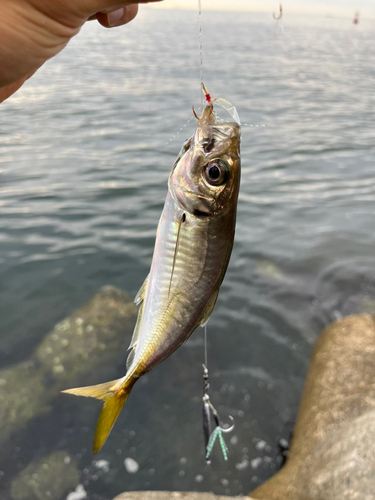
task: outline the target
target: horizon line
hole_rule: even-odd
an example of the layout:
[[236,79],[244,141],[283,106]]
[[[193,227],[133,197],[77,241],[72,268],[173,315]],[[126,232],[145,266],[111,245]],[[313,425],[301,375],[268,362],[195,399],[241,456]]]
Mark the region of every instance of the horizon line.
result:
[[[290,16],[296,16],[313,17],[329,19],[329,18],[342,19],[352,19],[356,10],[354,9],[352,15],[348,12],[341,14],[337,12],[318,12],[310,10],[301,11],[295,10],[287,11],[287,16],[285,16],[285,9],[283,18]],[[198,9],[187,5],[183,6],[169,6],[161,2],[162,3],[151,3],[143,4],[142,8],[153,10],[188,11],[195,11]],[[205,7],[205,12],[225,12],[257,14],[268,14],[271,16],[274,11],[266,10],[234,9],[223,7],[224,8],[212,7]],[[368,17],[360,16],[361,22],[375,20],[375,13]]]

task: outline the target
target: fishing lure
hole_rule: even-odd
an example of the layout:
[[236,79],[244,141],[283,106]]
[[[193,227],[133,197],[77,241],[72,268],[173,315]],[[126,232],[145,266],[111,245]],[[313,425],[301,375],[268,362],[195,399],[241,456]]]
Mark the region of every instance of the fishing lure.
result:
[[[221,427],[219,416],[211,401],[208,393],[209,389],[208,370],[205,364],[203,364],[203,378],[204,382],[203,387],[203,429],[205,441],[205,448],[206,452],[205,456],[207,465],[211,462],[210,458],[214,444],[218,437],[224,460],[228,461],[228,449],[224,440],[223,433],[230,433],[234,428],[234,420],[232,416],[228,416],[232,422],[232,426],[225,428]],[[215,424],[215,428],[211,434],[211,422],[212,418]]]

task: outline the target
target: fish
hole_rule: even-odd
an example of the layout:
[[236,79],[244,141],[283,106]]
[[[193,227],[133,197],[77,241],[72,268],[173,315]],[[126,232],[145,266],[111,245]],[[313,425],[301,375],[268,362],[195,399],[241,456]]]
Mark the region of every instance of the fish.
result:
[[96,429],[93,445],[94,455],[102,448],[116,421],[136,381],[163,361],[188,339],[195,329],[206,324],[212,313],[229,262],[234,240],[241,165],[240,156],[240,126],[237,122],[220,120],[214,110],[214,100],[208,95],[207,102],[200,117],[194,111],[197,121],[195,133],[184,144],[173,166],[168,182],[168,191],[158,227],[150,271],[134,300],[139,309],[126,366],[127,372],[122,378],[101,384],[62,391],[74,395],[96,398],[103,402]]

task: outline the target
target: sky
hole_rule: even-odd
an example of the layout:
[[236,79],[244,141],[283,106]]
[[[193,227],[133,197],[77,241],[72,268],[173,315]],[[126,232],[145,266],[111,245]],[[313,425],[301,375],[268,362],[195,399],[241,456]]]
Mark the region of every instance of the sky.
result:
[[[311,14],[319,16],[324,16],[329,15],[341,17],[354,17],[355,10],[359,10],[361,17],[375,18],[375,0],[282,0],[284,14],[290,13],[295,14]],[[201,0],[203,11],[217,10],[226,11],[263,12],[277,12],[279,8],[279,0]],[[165,0],[159,4],[148,5],[152,8],[182,9],[197,10],[198,0]]]

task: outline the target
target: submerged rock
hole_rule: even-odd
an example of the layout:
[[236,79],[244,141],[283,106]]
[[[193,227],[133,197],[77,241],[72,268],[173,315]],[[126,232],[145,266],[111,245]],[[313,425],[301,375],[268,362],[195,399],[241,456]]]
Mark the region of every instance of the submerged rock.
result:
[[255,499],[274,500],[373,500],[375,488],[375,448],[372,444],[375,440],[375,319],[368,315],[357,315],[338,321],[327,327],[320,336],[315,346],[309,370],[287,461],[283,469],[263,485],[250,493]]
[[111,360],[116,352],[125,356],[127,345],[126,339],[131,337],[137,310],[131,298],[125,293],[108,285],[100,291],[85,305],[70,316],[55,326],[54,330],[45,337],[28,360],[0,371],[0,443],[4,442],[36,416],[49,412],[53,402],[63,389],[86,382],[85,377]]
[[[287,461],[282,470],[251,493],[253,499],[274,500],[373,500],[375,488],[375,448],[371,444],[375,438],[375,319],[368,314],[345,318],[332,324],[323,331],[315,346]],[[61,389],[87,382],[86,377],[95,370],[106,365],[109,359],[125,355],[136,316],[136,309],[130,298],[124,293],[112,287],[105,287],[90,302],[60,323],[42,341],[28,360],[0,371],[0,442],[4,442],[36,416],[48,412]],[[10,490],[11,500],[61,500],[70,490],[72,499],[82,497],[87,494],[79,485],[79,473],[75,461],[64,452],[55,452],[46,458],[30,464],[12,480]],[[230,498],[207,493],[155,492],[125,492],[113,500],[225,500]],[[135,464],[126,459],[123,463],[129,472],[136,472]],[[242,466],[256,468],[249,461]]]
[[85,375],[109,359],[113,359],[113,354],[121,350],[121,345],[124,345],[124,353],[127,349],[126,334],[131,335],[133,330],[137,309],[132,300],[127,294],[114,287],[106,286],[85,305],[68,318],[56,325],[53,331],[45,337],[34,353],[33,357],[40,366],[40,371],[52,378],[53,382],[50,392],[56,393],[56,389],[65,388],[68,384],[76,383],[80,376]]
[[59,500],[70,490],[75,489],[79,481],[79,473],[75,459],[69,456],[66,452],[58,451],[36,462],[32,463],[13,479],[10,488],[10,492],[12,500]]
[[270,261],[265,260],[258,262],[254,270],[254,275],[257,277],[273,281],[283,282],[284,281],[288,281],[288,279],[276,264]]
[[2,370],[0,370],[0,443],[5,441],[18,429],[22,428],[33,418],[39,415],[50,411],[49,401],[45,397],[45,389],[42,378],[35,365],[35,361],[31,360]]

